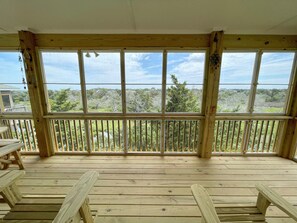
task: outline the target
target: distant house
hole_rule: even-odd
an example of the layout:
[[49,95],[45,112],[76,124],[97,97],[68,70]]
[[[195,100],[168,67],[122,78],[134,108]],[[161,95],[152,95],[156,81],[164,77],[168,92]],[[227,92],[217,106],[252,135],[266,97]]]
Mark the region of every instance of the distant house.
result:
[[14,105],[12,95],[12,91],[14,90],[18,90],[18,88],[16,87],[11,86],[2,84],[0,84],[0,104],[1,112],[9,110],[11,111],[14,107]]

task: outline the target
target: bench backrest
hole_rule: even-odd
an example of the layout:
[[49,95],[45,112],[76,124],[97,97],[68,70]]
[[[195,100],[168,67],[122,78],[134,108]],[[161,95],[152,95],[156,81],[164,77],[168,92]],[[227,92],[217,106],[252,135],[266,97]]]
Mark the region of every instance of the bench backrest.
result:
[[95,171],[88,171],[83,175],[70,191],[65,198],[60,210],[52,223],[57,223],[80,222],[81,216],[84,220],[84,222],[92,223],[93,222],[91,214],[87,204],[88,202],[88,195],[98,178],[99,174]]

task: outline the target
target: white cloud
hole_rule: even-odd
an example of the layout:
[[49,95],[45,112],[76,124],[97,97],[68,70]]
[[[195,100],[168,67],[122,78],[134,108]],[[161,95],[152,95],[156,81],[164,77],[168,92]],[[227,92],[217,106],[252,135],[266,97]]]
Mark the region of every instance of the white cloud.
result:
[[251,83],[252,78],[255,59],[256,53],[250,52],[252,53],[225,53],[223,54],[222,63],[221,75],[220,79],[220,83]]
[[167,83],[172,83],[170,75],[173,74],[178,78],[179,82],[183,82],[185,81],[189,84],[198,84],[203,83],[204,72],[205,60],[205,54],[203,53],[183,53],[183,58],[179,58],[179,53],[173,54],[175,53],[171,53],[170,59],[168,61]]
[[155,84],[161,84],[162,80],[162,58],[161,53],[126,53],[125,56],[125,67],[126,79],[126,83],[139,83],[148,84],[146,83]]

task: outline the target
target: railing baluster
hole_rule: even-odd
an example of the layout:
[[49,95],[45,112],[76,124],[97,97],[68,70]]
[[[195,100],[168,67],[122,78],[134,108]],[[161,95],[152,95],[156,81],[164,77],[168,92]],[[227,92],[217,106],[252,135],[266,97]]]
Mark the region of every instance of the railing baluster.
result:
[[226,133],[227,131],[226,140],[225,147],[225,151],[228,151],[228,145],[229,137],[230,125],[230,121],[228,121],[228,125],[227,129]]
[[257,134],[258,122],[258,121],[257,119],[255,126],[254,134],[251,147],[251,151],[254,152],[255,148],[254,150],[254,146]]
[[148,144],[148,139],[147,135],[148,133],[147,124],[147,120],[145,120],[145,141],[146,139],[145,149],[146,153],[148,150],[148,146],[147,148]]
[[114,120],[112,120],[112,127],[113,141],[113,149],[115,152],[116,148],[116,144],[115,141],[116,143],[115,138],[115,133]]
[[186,142],[185,144],[186,140],[186,121],[184,121],[184,126],[183,139],[183,153],[186,149]]
[[58,126],[59,135],[60,141],[62,152],[64,152],[64,145],[62,135],[61,129],[60,120],[57,120]]
[[166,137],[167,143],[166,141],[166,146],[165,151],[168,151],[166,152],[170,151],[169,139],[170,137],[170,121],[167,121],[167,126]]
[[197,151],[196,145],[197,135],[198,121],[195,122],[194,136],[193,151]]
[[223,121],[222,128],[221,136],[220,143],[219,152],[222,152],[222,148],[224,135],[225,121]]
[[86,150],[85,149],[84,140],[83,139],[82,124],[81,125],[82,120],[79,120],[80,135],[81,141],[82,151]]
[[29,120],[31,132],[34,145],[34,149],[36,152],[37,148],[37,143],[35,135],[35,130],[33,125],[33,121],[31,120]]
[[79,150],[79,145],[78,134],[77,129],[76,120],[74,120],[74,126],[75,134],[76,146],[76,150]]
[[233,152],[233,148],[234,138],[236,127],[235,129],[236,125],[236,121],[232,121],[232,126],[233,124],[232,130],[231,145],[230,144],[231,148],[230,146],[230,151]]
[[139,139],[140,143],[140,151],[143,151],[142,138],[142,122],[140,119],[139,124],[140,130],[139,135],[140,133],[139,137],[140,141]]
[[175,145],[174,140],[175,136],[174,138],[175,133],[174,135],[175,131],[175,121],[172,121],[172,151],[170,152],[175,152],[175,147],[174,149]]
[[188,147],[187,147],[189,152],[191,152],[191,146],[192,132],[192,121],[190,121],[189,127],[188,142]]
[[129,151],[132,151],[132,139],[131,124],[131,120],[128,121],[129,129]]
[[53,131],[52,129],[54,136],[54,140],[56,151],[57,153],[59,151],[59,147],[57,135],[56,126],[57,128],[56,124],[56,120],[52,120],[51,119],[52,127]]
[[160,122],[156,121],[156,145],[157,143],[156,150],[159,151],[160,150],[159,135],[159,126],[158,128],[159,123]]
[[66,128],[66,123],[64,119],[63,122],[63,126],[64,136],[66,144],[66,150],[69,151],[69,146],[67,133]]
[[16,120],[13,120],[14,130],[15,128],[16,138],[19,139],[20,139],[19,132],[17,127]]
[[28,151],[27,144],[27,143],[24,136],[23,127],[22,120],[19,120],[20,132],[21,132],[22,142],[24,143],[25,151]]
[[272,138],[273,133],[274,129],[275,121],[276,120],[272,121],[272,125],[270,131],[269,139],[267,148],[267,152],[270,152],[270,149]]
[[238,146],[240,137],[241,127],[242,121],[239,121],[238,131],[237,135],[236,146],[236,153],[238,150]]
[[24,122],[26,133],[25,135],[27,136],[27,140],[29,147],[29,151],[31,152],[32,151],[32,147],[30,135],[28,126],[27,121],[28,120],[24,120]]
[[218,119],[217,124],[216,132],[215,143],[215,151],[219,151],[217,149],[219,145],[218,144],[219,129],[220,127],[220,122]]
[[2,120],[4,121],[4,125],[8,126],[8,134],[7,132],[8,136],[7,138],[13,138],[13,133],[12,129],[11,122],[10,120]]
[[273,151],[271,152],[275,152],[276,150],[276,143],[277,145],[276,141],[277,142],[276,138],[278,135],[278,134],[280,127],[280,121],[277,121],[277,126],[276,131],[274,135],[275,135],[274,140]]
[[134,121],[134,133],[135,145],[133,151],[138,151],[137,140],[137,123],[135,119]]
[[266,124],[265,131],[263,132],[265,132],[262,146],[262,152],[264,152],[266,141],[267,132],[268,132],[269,121],[267,119]]
[[150,138],[151,136],[150,145],[151,151],[154,151],[155,149],[153,145],[153,122],[151,119],[150,124],[150,128],[151,126],[150,131]]
[[178,141],[178,145],[177,143],[178,147],[177,145],[177,150],[179,153],[181,149],[180,146],[180,132],[181,128],[180,125],[180,121],[178,121],[178,137],[177,135]]
[[98,151],[100,151],[100,147],[99,134],[98,124],[98,120],[95,121],[96,133],[97,143],[97,147]]
[[120,120],[118,120],[118,143],[119,151],[121,151],[121,136],[120,129],[121,129],[120,126],[121,128],[120,124]]
[[106,119],[107,129],[108,143],[108,151],[111,151],[110,139],[109,126],[109,121],[107,120]]
[[94,151],[95,149],[94,135],[93,130],[93,124],[92,120],[89,120],[90,131],[91,137],[90,135],[91,140],[91,144],[92,146],[91,151]]
[[257,146],[257,150],[255,151],[259,152],[259,151],[261,140],[262,133],[264,121],[261,121],[261,125],[259,133],[258,141]]
[[106,150],[105,145],[105,141],[104,136],[105,138],[104,131],[104,123],[102,119],[101,122],[101,126],[102,140],[102,150],[105,151]]

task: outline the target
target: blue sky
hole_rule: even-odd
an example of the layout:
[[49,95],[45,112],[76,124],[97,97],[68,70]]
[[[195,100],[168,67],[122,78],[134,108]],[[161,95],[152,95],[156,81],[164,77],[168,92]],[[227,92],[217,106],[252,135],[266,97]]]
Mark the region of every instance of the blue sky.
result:
[[[125,68],[127,88],[145,88],[153,86],[159,89],[162,82],[162,52],[131,52],[127,51],[125,55]],[[86,57],[86,53],[84,53],[85,76],[88,89],[97,87],[101,84],[110,84],[109,88],[120,88],[120,53],[116,51],[112,52],[100,51],[98,57],[95,57],[94,52],[89,51],[91,57]],[[64,83],[63,87],[69,87],[75,89],[79,89],[80,78],[79,73],[78,58],[76,52],[59,53],[49,52],[43,52],[42,55],[46,79],[46,83]],[[204,52],[169,52],[167,58],[167,85],[171,84],[170,74],[175,74],[180,82],[186,81],[190,85],[198,85],[203,83],[205,56]],[[289,52],[281,53],[265,53],[262,55],[262,60],[259,77],[259,87],[273,87],[282,88],[287,87],[291,71],[294,54]],[[256,54],[252,52],[248,53],[234,53],[228,52],[223,54],[222,64],[221,81],[222,87],[231,88],[234,86],[229,84],[237,84],[244,88],[251,83],[254,63]],[[18,87],[23,88],[22,84],[22,76],[18,59],[19,53],[15,52],[0,52],[0,83],[19,83]],[[63,85],[50,85],[49,88],[57,89]],[[271,86],[260,84],[285,84]],[[65,85],[66,82],[71,85]]]
[[[258,88],[287,88],[289,81],[293,64],[294,54],[289,52],[283,53],[264,52],[262,57],[259,76],[258,83]],[[235,84],[244,89],[250,88],[244,85],[250,86],[252,79],[256,53],[252,52],[242,53],[235,53],[227,52],[223,54],[222,63],[221,75],[220,80],[221,88],[232,88],[232,85],[228,84]],[[271,85],[276,84],[278,85]]]

